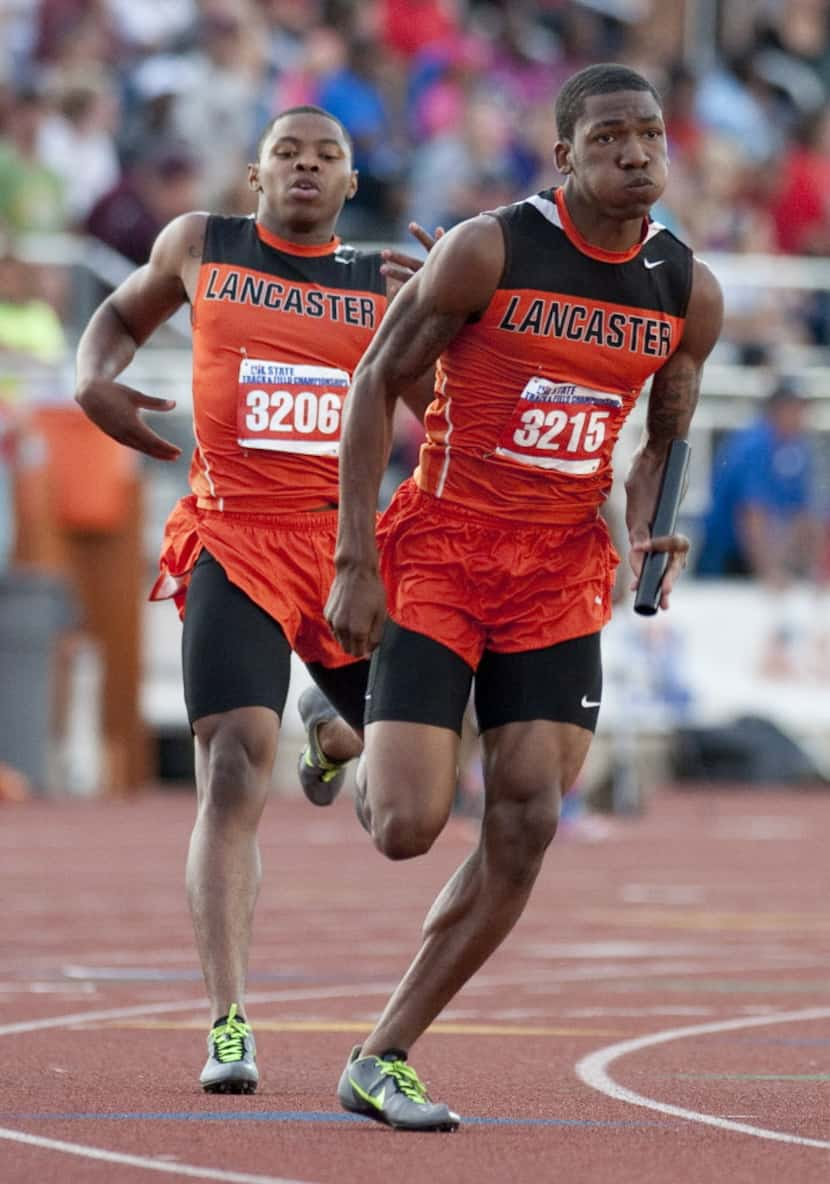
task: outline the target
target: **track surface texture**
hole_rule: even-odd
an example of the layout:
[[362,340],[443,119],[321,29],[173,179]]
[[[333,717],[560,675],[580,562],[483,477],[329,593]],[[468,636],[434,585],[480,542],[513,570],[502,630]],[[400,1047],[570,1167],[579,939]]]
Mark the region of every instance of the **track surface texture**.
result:
[[273,796],[261,826],[264,875],[255,928],[247,1009],[257,1037],[262,1083],[256,1096],[207,1096],[198,1087],[208,1020],[184,896],[184,862],[194,805],[189,791],[144,792],[127,801],[38,801],[0,806],[0,1053],[0,1181],[4,1184],[140,1184],[166,1178],[246,1184],[512,1184],[522,1181],[580,1184],[828,1184],[830,1171],[830,795],[731,789],[690,792],[664,788],[638,820],[612,819],[592,842],[563,831],[555,839],[529,908],[510,938],[418,1043],[411,1058],[432,1093],[463,1115],[457,1134],[401,1134],[340,1110],[333,1091],[349,1048],[365,1034],[416,946],[421,921],[436,892],[474,843],[478,824],[455,817],[430,854],[410,863],[387,863],[358,828],[348,796],[322,811],[294,797]]

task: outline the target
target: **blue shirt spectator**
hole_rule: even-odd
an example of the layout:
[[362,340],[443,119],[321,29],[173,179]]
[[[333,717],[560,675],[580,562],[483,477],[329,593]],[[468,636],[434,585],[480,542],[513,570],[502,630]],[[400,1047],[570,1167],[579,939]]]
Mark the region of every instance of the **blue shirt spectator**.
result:
[[805,424],[806,401],[789,381],[782,380],[769,397],[762,416],[729,437],[714,458],[711,502],[704,526],[704,537],[696,572],[702,576],[756,576],[778,583],[793,575],[807,575],[811,567],[818,524],[814,512],[815,487],[814,483],[815,461],[812,442]]

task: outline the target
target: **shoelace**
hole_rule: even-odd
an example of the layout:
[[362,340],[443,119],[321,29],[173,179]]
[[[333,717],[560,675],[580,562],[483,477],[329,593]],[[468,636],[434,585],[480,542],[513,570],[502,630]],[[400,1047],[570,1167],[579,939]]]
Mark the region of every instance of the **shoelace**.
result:
[[386,1061],[378,1060],[378,1065],[382,1073],[393,1078],[401,1091],[411,1100],[418,1103],[429,1103],[430,1099],[425,1087],[412,1067],[402,1061]]
[[211,1030],[211,1037],[214,1045],[216,1058],[223,1064],[243,1059],[245,1051],[244,1044],[245,1037],[250,1034],[251,1027],[237,1018],[237,1007],[234,1003],[225,1022]]

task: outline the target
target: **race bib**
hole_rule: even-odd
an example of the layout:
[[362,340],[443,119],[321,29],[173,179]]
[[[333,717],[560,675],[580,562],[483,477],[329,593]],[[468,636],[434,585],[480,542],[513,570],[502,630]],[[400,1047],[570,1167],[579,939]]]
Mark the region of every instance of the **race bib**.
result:
[[350,384],[350,375],[346,371],[320,366],[300,365],[244,358],[240,366],[238,390],[237,441],[243,447],[308,454],[337,456],[339,449],[343,403]]
[[614,440],[624,415],[623,396],[568,383],[551,381],[537,376],[531,378],[522,392],[511,418],[499,439],[495,452],[503,458],[525,465],[577,475],[590,475],[599,471],[604,459],[604,445],[609,438]]

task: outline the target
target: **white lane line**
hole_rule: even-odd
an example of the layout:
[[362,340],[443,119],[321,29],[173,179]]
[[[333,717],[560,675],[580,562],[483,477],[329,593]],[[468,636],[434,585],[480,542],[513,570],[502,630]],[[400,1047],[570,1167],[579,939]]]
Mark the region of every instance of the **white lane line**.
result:
[[575,1066],[576,1075],[589,1087],[616,1100],[648,1108],[670,1116],[677,1117],[718,1128],[769,1140],[830,1150],[830,1141],[814,1139],[759,1127],[704,1113],[690,1110],[646,1097],[618,1084],[606,1070],[615,1061],[628,1054],[638,1052],[646,1048],[680,1039],[748,1028],[830,1018],[830,1008],[815,1008],[755,1017],[736,1019],[667,1030],[617,1043],[598,1050],[581,1059]]
[[[225,1171],[180,1163],[165,1163],[157,1159],[133,1156],[90,1146],[36,1136],[0,1127],[0,1139],[89,1159],[109,1162],[186,1177],[221,1181],[225,1184],[311,1184],[289,1179]],[[67,1027],[75,1024],[185,1011],[203,1011],[206,1005],[203,997],[187,1000],[169,1001],[118,1008],[91,1010],[4,1025],[0,1025],[0,1036]],[[389,981],[331,987],[288,989],[281,991],[253,993],[246,996],[249,1004],[348,997],[356,998],[359,994],[388,995],[398,983]],[[488,978],[489,985],[513,984],[517,981],[513,975],[498,976]]]
[[[203,1012],[207,1005],[205,999],[201,997],[188,1000],[169,1001],[118,1008],[98,1010],[89,1010],[35,1020],[17,1022],[0,1026],[0,1037],[10,1035],[70,1026],[76,1024],[131,1018],[139,1016],[186,1011]],[[296,989],[264,993],[252,993],[247,995],[247,1003],[263,1003],[350,997],[358,993],[367,994],[388,994],[396,984],[391,981],[386,983],[355,984],[346,986]]]
[[172,1162],[164,1163],[150,1157],[136,1156],[68,1142],[40,1137],[0,1128],[0,1139],[95,1160],[113,1163],[185,1177],[221,1181],[225,1184],[309,1184],[292,1179],[237,1172]]
[[[205,997],[136,1005],[118,1008],[81,1011],[73,1013],[0,1025],[0,1037],[94,1022],[132,1018],[139,1016],[186,1011],[204,1012],[207,1007]],[[288,988],[276,991],[247,993],[246,1003],[259,1004],[357,997],[361,995],[388,995],[397,985],[397,979],[384,982],[359,983],[327,987]],[[488,990],[495,986],[513,986],[528,982],[532,974],[480,976],[475,985],[477,989]],[[371,1025],[367,1022],[367,1032]]]

